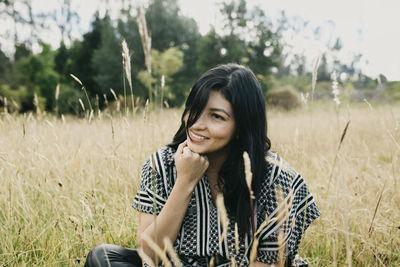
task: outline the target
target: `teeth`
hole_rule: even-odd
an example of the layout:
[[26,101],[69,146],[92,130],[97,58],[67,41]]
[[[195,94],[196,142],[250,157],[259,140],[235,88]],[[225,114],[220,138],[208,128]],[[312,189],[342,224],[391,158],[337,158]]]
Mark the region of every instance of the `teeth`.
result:
[[207,138],[200,136],[199,136],[195,134],[192,132],[191,131],[191,135],[196,138],[198,139],[202,139],[203,140]]

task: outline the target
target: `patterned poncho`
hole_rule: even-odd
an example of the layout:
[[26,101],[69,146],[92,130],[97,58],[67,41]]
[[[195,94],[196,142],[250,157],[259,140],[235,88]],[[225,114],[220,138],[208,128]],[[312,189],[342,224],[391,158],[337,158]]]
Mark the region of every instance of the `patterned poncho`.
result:
[[[257,259],[258,261],[270,264],[278,262],[280,251],[286,257],[290,255],[295,266],[303,266],[307,264],[298,257],[297,252],[302,235],[312,221],[316,219],[320,214],[313,197],[307,187],[303,178],[287,163],[275,153],[266,152],[266,173],[260,191],[254,205],[258,244]],[[248,266],[251,246],[253,242],[253,235],[239,238],[239,247],[235,248],[235,233],[234,218],[230,217],[230,221],[225,238],[220,242],[222,231],[219,213],[213,202],[209,183],[205,175],[198,183],[193,193],[176,240],[173,245],[184,266],[207,266],[213,257],[214,266],[228,266],[233,257],[237,265]],[[147,159],[143,166],[140,187],[133,201],[133,207],[141,212],[150,213],[154,211],[158,214],[165,204],[177,178],[174,160],[175,149],[169,147],[165,147],[156,152]]]

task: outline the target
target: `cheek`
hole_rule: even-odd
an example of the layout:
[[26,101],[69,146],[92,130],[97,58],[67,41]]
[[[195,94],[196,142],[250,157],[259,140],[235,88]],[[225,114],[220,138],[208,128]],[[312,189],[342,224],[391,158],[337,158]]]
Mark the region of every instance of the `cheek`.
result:
[[184,121],[185,127],[187,125],[188,115],[187,113],[183,118],[183,123]]
[[234,126],[230,125],[226,125],[222,127],[217,128],[215,132],[215,136],[218,138],[226,140],[231,140],[235,130]]

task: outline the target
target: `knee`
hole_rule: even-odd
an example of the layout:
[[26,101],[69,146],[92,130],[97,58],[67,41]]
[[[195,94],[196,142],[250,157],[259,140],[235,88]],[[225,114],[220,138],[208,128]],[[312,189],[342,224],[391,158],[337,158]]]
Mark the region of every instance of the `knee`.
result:
[[103,255],[105,254],[115,246],[117,245],[109,244],[101,244],[97,246],[92,250],[93,253],[97,255],[98,253],[98,255],[103,254]]
[[97,246],[89,252],[89,253],[86,260],[85,267],[97,267],[108,266],[106,262],[105,261],[105,255],[107,255],[109,250],[116,245],[108,244],[102,244]]

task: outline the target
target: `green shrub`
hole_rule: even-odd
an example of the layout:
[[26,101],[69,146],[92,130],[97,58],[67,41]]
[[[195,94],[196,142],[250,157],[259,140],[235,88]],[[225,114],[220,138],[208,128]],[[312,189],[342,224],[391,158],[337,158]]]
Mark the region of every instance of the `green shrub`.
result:
[[[7,104],[9,112],[18,112],[23,113],[30,110],[35,110],[34,97],[35,93],[37,95],[39,108],[43,112],[45,109],[46,103],[46,99],[41,95],[38,87],[33,88],[25,86],[20,86],[16,89],[11,88],[9,85],[0,85],[0,96],[2,96],[2,99],[7,98]],[[4,100],[1,103],[2,107],[4,104]]]
[[278,80],[275,79],[274,84],[274,86],[278,87],[287,86],[291,86],[297,90],[303,92],[310,90],[311,90],[311,77],[307,76],[295,76],[289,75],[283,77]]
[[390,101],[400,101],[400,81],[395,81],[397,82],[389,82],[385,91],[384,94]]
[[63,84],[61,85],[60,86],[60,90],[58,102],[58,113],[61,114],[69,114],[67,113],[79,114],[82,110],[79,103],[79,99],[80,97],[85,104],[86,104],[85,96],[82,90],[77,89],[64,84]]
[[0,96],[2,97],[2,101],[1,105],[4,106],[5,100],[3,99],[7,98],[7,105],[9,109],[10,112],[19,111],[21,108],[21,103],[27,99],[29,97],[28,94],[27,88],[24,86],[19,86],[18,89],[13,89],[8,85],[1,85],[0,88]]
[[275,89],[268,92],[266,98],[267,106],[278,108],[286,110],[290,110],[296,108],[300,105],[300,101],[299,96],[295,89],[291,86],[290,85],[286,85],[286,86],[279,87]]

